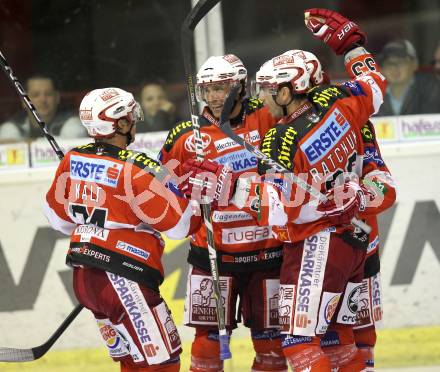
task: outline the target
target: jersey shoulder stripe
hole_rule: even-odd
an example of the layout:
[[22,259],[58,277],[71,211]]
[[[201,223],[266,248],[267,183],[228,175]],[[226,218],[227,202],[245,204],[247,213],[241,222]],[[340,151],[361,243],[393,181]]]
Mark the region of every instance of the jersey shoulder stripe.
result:
[[78,146],[70,150],[69,152],[73,152],[85,154],[96,154],[97,150],[97,146],[96,143],[89,143],[89,144]]
[[87,155],[100,155],[124,162],[128,162],[150,174],[160,179],[166,176],[168,173],[164,167],[157,161],[151,158],[147,155],[145,153],[121,148],[107,144],[101,143],[92,143],[86,145],[77,147],[68,152],[71,153],[77,153]]
[[349,92],[341,86],[331,85],[321,85],[313,88],[307,92],[307,98],[313,106],[316,113],[321,118],[326,114],[331,107],[337,100],[345,98],[350,96]]
[[190,121],[183,121],[175,124],[173,128],[171,128],[165,141],[163,148],[165,151],[169,152],[173,146],[176,141],[184,134],[192,130],[192,122]]
[[[185,134],[193,130],[192,121],[188,120],[190,121],[185,121],[179,122],[170,130],[163,146],[164,151],[168,152],[172,149],[174,145],[178,140],[181,137]],[[199,124],[201,128],[212,124],[202,116],[199,116]]]
[[[314,127],[317,122],[310,121],[313,116],[307,115],[303,115],[290,124],[279,124],[268,130],[260,145],[260,148],[263,153],[280,164],[289,171],[293,171],[293,164],[298,145],[302,138]],[[269,168],[263,161],[259,161],[258,170],[259,174],[264,174]]]
[[167,172],[165,168],[161,166],[160,162],[153,159],[144,153],[125,149],[125,150],[121,149],[117,155],[117,159],[127,162],[131,163],[139,168],[143,169],[146,172],[160,179],[165,176]]
[[253,98],[248,98],[243,101],[245,109],[245,111],[247,115],[251,114],[256,111],[264,107],[263,101]]

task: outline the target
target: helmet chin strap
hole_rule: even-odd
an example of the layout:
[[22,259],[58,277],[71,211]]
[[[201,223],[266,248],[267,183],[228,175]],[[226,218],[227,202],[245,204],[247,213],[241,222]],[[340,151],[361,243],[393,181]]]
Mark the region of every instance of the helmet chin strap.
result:
[[291,104],[294,101],[295,95],[289,83],[289,86],[286,86],[289,88],[290,94],[290,101],[285,104],[280,104],[277,102],[278,92],[276,95],[272,95],[272,98],[275,103],[280,107],[281,107],[283,112],[283,116],[287,116],[288,114],[287,106]]
[[291,98],[289,102],[285,104],[279,104],[276,99],[277,97],[276,95],[272,95],[273,100],[278,106],[282,108],[283,114],[283,116],[287,116],[288,114],[287,106],[291,103],[292,103],[294,99],[293,95],[291,95]]
[[126,133],[123,133],[117,129],[115,131],[115,135],[116,133],[118,134],[126,137],[126,142],[127,146],[131,144],[133,141],[133,136],[131,135],[131,131],[133,127],[134,123],[131,123],[131,125],[129,129]]
[[123,133],[117,130],[115,133],[119,133],[118,134],[126,137],[126,142],[127,146],[131,144],[133,141],[133,136],[131,134],[131,130],[132,126],[131,126],[129,131],[127,133]]

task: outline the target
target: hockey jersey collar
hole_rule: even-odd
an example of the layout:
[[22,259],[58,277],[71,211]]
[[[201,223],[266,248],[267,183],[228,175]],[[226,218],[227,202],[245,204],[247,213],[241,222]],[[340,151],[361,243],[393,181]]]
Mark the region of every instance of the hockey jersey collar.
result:
[[[235,127],[243,123],[246,115],[246,105],[244,101],[242,101],[241,104],[241,109],[238,115],[230,119],[230,123],[232,127]],[[219,119],[215,118],[212,113],[208,106],[205,106],[202,113],[201,117],[208,122],[217,126],[219,126]]]

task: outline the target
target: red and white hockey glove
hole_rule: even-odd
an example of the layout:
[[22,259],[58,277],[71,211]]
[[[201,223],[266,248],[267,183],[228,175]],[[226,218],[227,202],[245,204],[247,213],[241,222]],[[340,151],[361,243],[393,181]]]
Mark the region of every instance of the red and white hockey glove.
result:
[[336,12],[330,10],[318,8],[313,8],[305,10],[305,22],[307,27],[312,32],[314,36],[323,41],[338,55],[342,55],[356,46],[362,46],[366,41],[366,34],[360,30],[358,25]]
[[188,159],[183,164],[183,169],[186,174],[190,173],[189,177],[182,183],[181,188],[182,192],[189,198],[204,204],[210,203],[212,208],[217,208],[217,206],[227,206],[233,194],[237,177],[232,168],[227,165],[222,165],[210,160],[199,161],[195,159]]
[[326,195],[328,199],[327,201],[318,205],[318,211],[323,212],[325,217],[328,217],[330,221],[334,226],[350,224],[350,222],[357,213],[366,209],[366,190],[356,182],[348,181],[342,185],[333,187]]

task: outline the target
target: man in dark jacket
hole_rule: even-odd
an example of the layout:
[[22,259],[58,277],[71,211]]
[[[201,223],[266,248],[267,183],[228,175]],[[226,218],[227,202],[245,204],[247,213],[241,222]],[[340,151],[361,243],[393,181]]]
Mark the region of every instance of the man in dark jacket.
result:
[[380,60],[382,67],[382,72],[387,77],[388,85],[384,98],[384,102],[379,111],[378,116],[406,115],[434,113],[440,113],[440,85],[439,81],[433,78],[432,74],[418,71],[418,60],[415,48],[408,40],[396,40],[385,45]]

